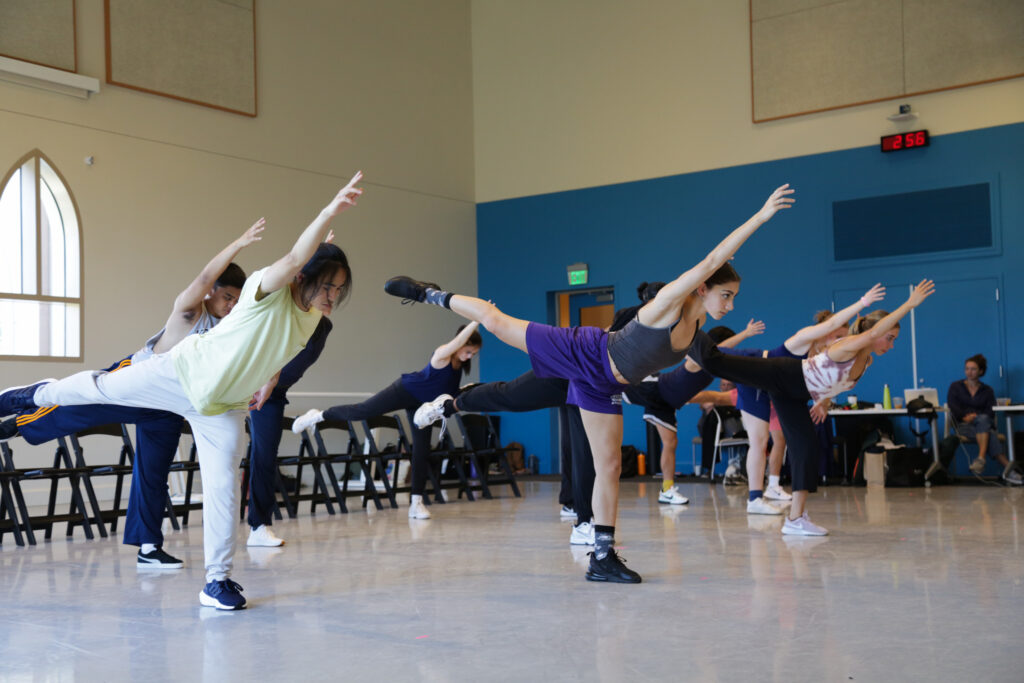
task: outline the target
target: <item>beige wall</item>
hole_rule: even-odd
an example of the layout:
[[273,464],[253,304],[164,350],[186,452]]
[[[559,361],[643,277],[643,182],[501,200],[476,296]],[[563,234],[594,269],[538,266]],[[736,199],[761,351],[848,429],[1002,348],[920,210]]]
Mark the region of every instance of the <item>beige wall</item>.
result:
[[[386,386],[401,372],[422,368],[434,347],[450,338],[459,322],[455,315],[423,306],[407,307],[383,293],[382,284],[390,275],[409,274],[439,280],[456,290],[476,292],[476,265],[469,2],[465,0],[335,2],[323,0],[297,4],[263,0],[257,4],[259,116],[254,119],[109,85],[86,101],[0,81],[0,176],[25,153],[38,146],[66,177],[80,207],[85,255],[85,363],[0,362],[0,384],[5,386],[105,365],[137,349],[165,321],[174,297],[213,255],[262,215],[269,219],[265,238],[237,259],[248,272],[268,264],[285,252],[301,230],[358,168],[366,174],[364,198],[336,221],[337,243],[347,251],[355,274],[351,302],[334,313],[335,331],[320,362],[295,390],[373,392]],[[104,74],[103,3],[97,0],[78,1],[79,72],[102,79]],[[82,163],[85,156],[94,156],[93,167]]]
[[904,99],[754,125],[751,121],[749,18],[747,0],[644,0],[635,3],[610,0],[476,0],[472,7],[476,198],[478,202],[643,179],[876,144],[880,135],[925,127],[935,135],[1024,121],[1024,78],[906,99],[922,117],[901,127],[886,120]]

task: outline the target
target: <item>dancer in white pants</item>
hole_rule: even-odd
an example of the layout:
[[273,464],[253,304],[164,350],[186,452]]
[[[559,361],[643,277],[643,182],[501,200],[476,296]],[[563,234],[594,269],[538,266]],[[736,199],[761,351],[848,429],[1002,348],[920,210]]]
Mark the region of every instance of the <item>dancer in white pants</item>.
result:
[[196,441],[204,487],[204,542],[207,582],[199,597],[202,605],[231,610],[245,608],[242,587],[230,579],[234,548],[239,489],[237,481],[244,443],[244,416],[250,401],[261,406],[272,390],[280,369],[303,348],[323,315],[348,294],[350,277],[345,256],[339,248],[324,241],[332,218],[353,204],[362,191],[354,186],[363,176],[358,172],[302,233],[290,251],[273,264],[250,275],[231,314],[207,334],[188,337],[166,353],[114,373],[85,372],[63,379],[0,392],[0,417],[27,409],[53,405],[116,404],[173,411],[189,420]]

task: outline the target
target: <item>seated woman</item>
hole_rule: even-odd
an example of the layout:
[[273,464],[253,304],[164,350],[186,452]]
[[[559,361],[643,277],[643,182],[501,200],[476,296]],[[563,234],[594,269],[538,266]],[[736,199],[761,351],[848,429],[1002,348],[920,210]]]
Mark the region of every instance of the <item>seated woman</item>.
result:
[[[979,456],[970,466],[970,470],[979,475],[984,469],[988,454],[994,455],[1005,469],[1009,462],[1003,453],[996,429],[993,407],[996,403],[994,392],[990,386],[980,381],[987,371],[987,362],[983,354],[976,354],[965,361],[964,371],[965,379],[952,382],[947,393],[947,401],[949,410],[955,421],[956,430],[959,436],[969,441],[974,441],[978,444]],[[1010,474],[1016,477],[1016,483],[1020,483],[1020,475],[1014,472]]]

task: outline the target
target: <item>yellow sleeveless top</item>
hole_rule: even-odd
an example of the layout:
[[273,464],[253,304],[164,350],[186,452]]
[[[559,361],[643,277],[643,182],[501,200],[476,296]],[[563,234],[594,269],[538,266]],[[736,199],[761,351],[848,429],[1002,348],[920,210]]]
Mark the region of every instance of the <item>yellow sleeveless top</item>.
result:
[[198,412],[205,415],[215,415],[247,407],[252,395],[304,348],[322,316],[321,312],[314,308],[304,311],[295,304],[288,285],[256,301],[265,268],[249,275],[234,310],[209,332],[188,336],[170,351],[177,375],[187,397]]

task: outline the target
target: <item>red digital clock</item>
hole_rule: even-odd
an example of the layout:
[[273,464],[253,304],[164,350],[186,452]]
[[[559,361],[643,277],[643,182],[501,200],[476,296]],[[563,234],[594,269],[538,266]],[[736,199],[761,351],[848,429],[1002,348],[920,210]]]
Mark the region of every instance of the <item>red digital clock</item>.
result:
[[929,146],[930,140],[927,130],[909,132],[881,137],[881,152],[887,152],[898,151],[902,150]]

